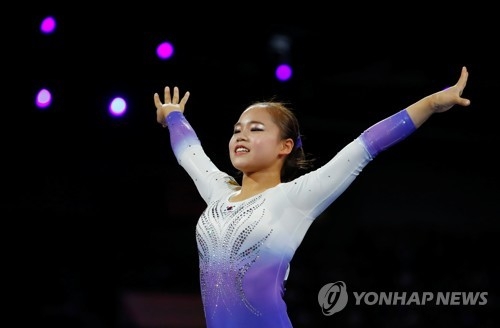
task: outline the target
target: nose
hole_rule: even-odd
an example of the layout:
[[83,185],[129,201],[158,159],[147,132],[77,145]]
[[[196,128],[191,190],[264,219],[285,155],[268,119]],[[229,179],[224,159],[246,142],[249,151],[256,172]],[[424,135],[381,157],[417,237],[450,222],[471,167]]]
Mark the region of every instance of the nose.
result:
[[244,131],[242,131],[237,135],[236,140],[238,142],[243,141],[247,141],[248,139]]

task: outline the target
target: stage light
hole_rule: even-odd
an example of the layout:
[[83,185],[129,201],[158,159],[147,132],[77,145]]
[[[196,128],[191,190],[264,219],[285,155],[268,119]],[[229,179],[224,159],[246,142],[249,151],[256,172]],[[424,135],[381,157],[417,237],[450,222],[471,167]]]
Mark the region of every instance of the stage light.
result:
[[270,51],[277,57],[278,63],[275,71],[275,75],[276,79],[282,82],[288,81],[292,76],[293,71],[292,67],[289,63],[291,62],[291,50],[292,38],[287,35],[278,33],[271,36],[269,43]]
[[40,31],[44,34],[50,34],[54,32],[56,28],[56,21],[54,17],[50,16],[49,16],[42,20],[42,21],[40,25]]
[[292,76],[292,69],[290,65],[286,64],[280,64],[276,69],[275,74],[276,78],[281,81],[288,81]]
[[52,96],[51,92],[47,89],[43,88],[45,89],[41,89],[37,94],[36,98],[35,103],[38,108],[42,109],[46,108],[50,106],[52,102]]
[[160,59],[165,60],[169,59],[173,56],[174,52],[174,45],[169,42],[166,41],[160,44],[159,44],[156,50],[157,55]]
[[113,116],[121,116],[125,114],[127,108],[127,104],[124,98],[120,97],[115,97],[111,102],[109,106],[109,113]]

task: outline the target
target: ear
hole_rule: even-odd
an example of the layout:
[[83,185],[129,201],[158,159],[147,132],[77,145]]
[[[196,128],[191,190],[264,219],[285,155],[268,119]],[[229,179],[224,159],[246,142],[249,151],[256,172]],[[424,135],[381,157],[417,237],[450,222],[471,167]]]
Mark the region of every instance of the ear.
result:
[[282,155],[287,155],[291,153],[294,147],[294,142],[291,138],[287,138],[289,139],[286,139],[281,142],[281,148],[279,154]]

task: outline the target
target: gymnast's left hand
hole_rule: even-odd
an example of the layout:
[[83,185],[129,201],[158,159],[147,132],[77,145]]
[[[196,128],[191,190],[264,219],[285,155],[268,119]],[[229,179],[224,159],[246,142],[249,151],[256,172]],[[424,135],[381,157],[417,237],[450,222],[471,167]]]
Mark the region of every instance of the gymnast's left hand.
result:
[[431,97],[432,104],[432,108],[435,113],[445,112],[451,108],[455,105],[464,106],[470,106],[470,100],[462,97],[462,94],[465,88],[467,82],[468,76],[468,72],[466,66],[462,67],[460,78],[456,83],[456,84],[452,86],[434,94]]

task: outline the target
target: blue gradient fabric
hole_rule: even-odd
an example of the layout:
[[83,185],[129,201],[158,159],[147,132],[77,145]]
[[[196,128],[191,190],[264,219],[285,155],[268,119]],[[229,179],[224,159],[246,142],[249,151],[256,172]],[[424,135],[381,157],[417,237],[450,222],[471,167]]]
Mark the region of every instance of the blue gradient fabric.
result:
[[[402,139],[399,130],[390,126],[392,122],[397,125],[402,120],[392,119],[383,123],[383,131],[380,125],[368,134],[364,133],[349,143],[324,165],[293,180],[276,186],[243,201],[234,202],[229,199],[239,193],[240,187],[232,176],[219,170],[206,154],[194,130],[181,112],[172,112],[167,118],[171,146],[179,164],[186,170],[207,206],[198,220],[195,233],[199,257],[200,286],[207,328],[236,327],[280,328],[292,327],[284,300],[284,282],[288,275],[292,258],[313,221],[342,194],[380,150]],[[395,131],[393,135],[387,134],[387,130]]]

